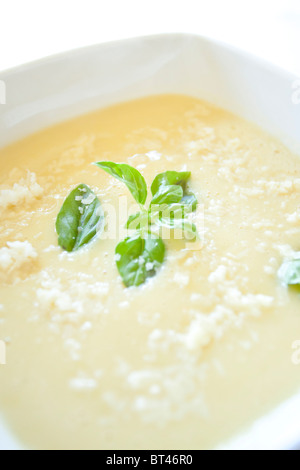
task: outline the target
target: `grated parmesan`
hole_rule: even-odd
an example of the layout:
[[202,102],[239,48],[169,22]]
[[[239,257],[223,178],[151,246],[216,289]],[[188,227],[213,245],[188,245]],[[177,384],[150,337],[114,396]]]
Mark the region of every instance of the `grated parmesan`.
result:
[[44,191],[43,189],[37,182],[35,173],[30,172],[28,171],[26,178],[21,178],[17,184],[16,182],[13,186],[6,188],[0,189],[0,208],[4,210],[10,207],[15,207],[21,204],[28,204],[39,198],[43,195]]
[[30,243],[27,241],[24,242],[16,241],[14,242],[7,242],[7,246],[0,249],[0,268],[4,271],[17,270],[22,267],[25,263],[31,262],[37,258],[37,253]]

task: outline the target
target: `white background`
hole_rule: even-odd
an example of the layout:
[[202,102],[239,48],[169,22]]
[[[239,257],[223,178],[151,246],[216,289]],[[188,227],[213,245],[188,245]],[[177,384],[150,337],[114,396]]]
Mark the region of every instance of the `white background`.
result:
[[141,35],[166,32],[192,32],[219,39],[263,57],[291,71],[300,77],[300,0],[144,0],[0,0],[0,71],[20,64],[63,51],[96,43]]

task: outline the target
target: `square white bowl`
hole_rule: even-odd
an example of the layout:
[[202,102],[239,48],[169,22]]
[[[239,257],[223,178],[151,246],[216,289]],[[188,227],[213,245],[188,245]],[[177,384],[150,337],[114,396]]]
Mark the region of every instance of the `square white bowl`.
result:
[[[296,78],[265,62],[233,48],[195,35],[176,34],[156,35],[94,46],[58,55],[2,73],[0,77],[6,88],[6,104],[0,104],[0,147],[48,126],[82,114],[120,102],[154,94],[177,93],[194,96],[231,111],[256,124],[278,138],[293,151],[300,154],[300,106],[297,102]],[[223,446],[224,448],[243,449],[273,449],[294,448],[300,441],[300,393],[257,422],[246,433]],[[4,422],[0,422],[0,449],[16,449],[21,447],[9,432]]]

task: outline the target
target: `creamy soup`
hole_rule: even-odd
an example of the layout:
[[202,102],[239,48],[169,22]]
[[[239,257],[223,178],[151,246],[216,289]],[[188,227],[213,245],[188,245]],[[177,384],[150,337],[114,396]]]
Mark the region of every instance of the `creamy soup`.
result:
[[[299,294],[280,284],[277,273],[283,261],[300,248],[300,160],[277,141],[235,116],[191,97],[166,95],[142,99],[108,108],[47,129],[1,150],[0,227],[0,339],[6,348],[6,365],[0,365],[0,388],[1,412],[11,429],[26,447],[40,449],[204,449],[216,447],[247,429],[251,424],[300,389],[300,367],[293,358],[295,341],[300,340]],[[200,202],[195,216],[201,241],[193,247],[179,240],[167,240],[165,261],[155,276],[139,287],[125,288],[115,263],[115,247],[125,234],[117,231],[115,237],[106,237],[104,232],[88,245],[71,254],[59,248],[55,226],[56,217],[67,195],[80,183],[90,185],[102,204],[115,208],[119,226],[126,222],[120,202],[132,198],[126,186],[91,164],[102,160],[127,163],[143,173],[149,188],[156,174],[169,170],[191,172],[190,186]]]

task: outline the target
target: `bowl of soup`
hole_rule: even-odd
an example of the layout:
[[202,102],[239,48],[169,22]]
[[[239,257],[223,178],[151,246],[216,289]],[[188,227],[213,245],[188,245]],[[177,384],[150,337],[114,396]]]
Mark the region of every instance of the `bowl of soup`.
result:
[[[262,61],[218,43],[196,36],[176,34],[140,38],[85,48],[14,69],[1,74],[3,98],[0,108],[0,346],[0,378],[0,448],[137,450],[144,449],[284,449],[295,447],[300,437],[298,414],[300,406],[300,302],[297,273],[300,244],[300,116],[299,91],[295,78]],[[176,211],[191,207],[189,213],[167,219],[161,212],[161,204]]]

